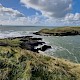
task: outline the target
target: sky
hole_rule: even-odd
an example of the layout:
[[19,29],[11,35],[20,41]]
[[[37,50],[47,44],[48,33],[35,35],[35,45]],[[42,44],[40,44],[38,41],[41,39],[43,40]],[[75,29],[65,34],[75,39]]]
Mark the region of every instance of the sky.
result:
[[80,0],[0,0],[0,24],[5,25],[21,25],[28,26],[26,25],[35,26],[33,25],[40,26],[80,26]]

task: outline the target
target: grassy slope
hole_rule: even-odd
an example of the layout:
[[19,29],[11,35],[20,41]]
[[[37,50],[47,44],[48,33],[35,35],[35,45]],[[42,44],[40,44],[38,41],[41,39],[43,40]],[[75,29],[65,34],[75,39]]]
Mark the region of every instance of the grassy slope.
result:
[[[63,59],[53,58],[46,56],[40,55],[42,54],[32,52],[24,49],[20,49],[22,48],[18,47],[19,43],[19,39],[10,40],[6,39],[8,40],[3,39],[5,40],[0,40],[0,42],[4,42],[3,41],[7,43],[8,42],[12,45],[14,46],[9,46],[6,47],[0,46],[0,80],[80,80],[80,64],[73,63],[69,61]],[[16,48],[15,46],[16,44],[17,46]],[[14,45],[13,44],[14,42]]]

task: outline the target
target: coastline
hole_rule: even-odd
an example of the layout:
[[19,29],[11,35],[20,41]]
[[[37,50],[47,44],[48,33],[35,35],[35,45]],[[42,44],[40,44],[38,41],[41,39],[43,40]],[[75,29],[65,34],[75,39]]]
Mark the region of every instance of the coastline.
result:
[[50,36],[71,36],[80,35],[80,27],[57,27],[59,28],[47,29],[49,28],[42,29],[37,32],[33,33],[33,34],[37,35]]

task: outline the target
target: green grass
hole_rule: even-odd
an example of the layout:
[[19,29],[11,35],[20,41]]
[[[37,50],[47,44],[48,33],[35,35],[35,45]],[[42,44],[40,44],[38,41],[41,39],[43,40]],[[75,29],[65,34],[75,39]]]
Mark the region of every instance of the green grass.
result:
[[18,39],[11,39],[13,40],[9,39],[0,39],[0,42],[6,43],[12,46],[19,46],[20,42],[21,43],[20,39],[16,38]]
[[42,34],[40,33],[47,34],[54,34],[55,36],[55,33],[60,33],[58,34],[63,33],[65,33],[70,32],[75,33],[75,31],[79,32],[80,34],[80,27],[57,27],[59,28],[47,29],[43,29],[38,32],[38,33]]
[[[16,80],[19,78],[20,80],[24,79],[22,80],[29,80],[27,79],[34,80],[79,80],[80,78],[80,65],[78,64],[72,63],[68,61],[66,61],[62,59],[53,58],[46,56],[40,55],[40,54],[25,50],[24,50],[20,48],[15,48],[7,47],[7,50],[6,47],[2,47],[0,50],[0,65],[3,67],[0,67],[0,73],[1,71],[0,75],[1,80],[7,80],[6,78],[8,77],[8,80]],[[2,75],[1,74],[1,73],[6,73]],[[10,55],[12,56],[7,56]]]
[[[17,47],[10,46],[4,47],[5,46],[0,46],[0,80],[80,80],[80,64],[73,63],[67,60],[56,58],[52,57],[54,58],[48,56],[42,55],[41,54],[30,51],[23,49],[22,50],[19,46]],[[9,44],[18,43],[19,39],[15,40],[10,40],[12,41],[8,40],[10,41],[8,42],[12,42]],[[1,42],[6,40],[0,40]]]

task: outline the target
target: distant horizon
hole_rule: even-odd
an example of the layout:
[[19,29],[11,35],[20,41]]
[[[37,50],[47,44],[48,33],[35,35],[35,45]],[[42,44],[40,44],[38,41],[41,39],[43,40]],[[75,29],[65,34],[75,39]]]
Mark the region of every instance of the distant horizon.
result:
[[80,26],[65,26],[67,25],[63,26],[53,26],[55,25],[51,26],[49,26],[45,25],[47,26],[41,25],[4,25],[0,24],[0,26],[16,26],[20,27],[18,26],[30,27],[80,27]]

